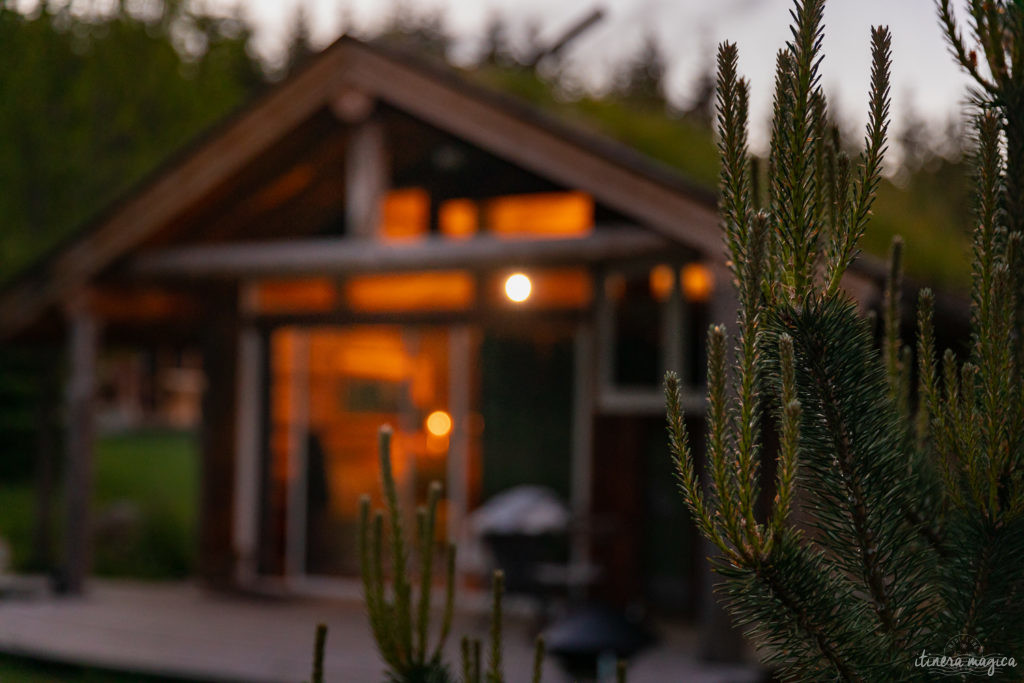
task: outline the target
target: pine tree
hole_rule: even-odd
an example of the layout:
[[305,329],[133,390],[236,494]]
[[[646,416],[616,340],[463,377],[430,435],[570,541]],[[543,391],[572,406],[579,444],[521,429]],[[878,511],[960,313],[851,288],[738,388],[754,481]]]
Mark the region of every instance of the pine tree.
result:
[[662,108],[666,105],[665,80],[667,69],[667,61],[655,34],[647,34],[638,50],[627,62],[618,75],[615,90],[620,97],[639,105]]
[[[437,512],[442,488],[438,481],[431,484],[426,505],[417,509],[415,546],[419,563],[419,585],[415,599],[409,569],[411,554],[406,542],[391,461],[391,429],[383,426],[379,433],[379,451],[382,486],[387,515],[380,511],[372,513],[369,496],[361,498],[359,547],[364,600],[373,637],[387,668],[386,680],[392,683],[453,683],[456,679],[444,657],[444,646],[451,632],[454,609],[456,546],[451,542],[445,542],[445,599],[435,647],[429,647],[431,627],[431,596]],[[496,571],[493,578],[488,660],[486,669],[482,668],[480,640],[464,636],[461,642],[462,683],[505,683],[502,661],[502,613],[504,578],[502,571]],[[532,683],[541,683],[544,643],[539,637],[535,644]],[[318,628],[314,660],[314,677],[323,676],[323,640],[325,632]],[[391,587],[389,592],[385,575],[384,546],[385,534],[390,541],[391,561]]]
[[[1021,654],[1024,632],[1024,392],[1020,327],[1024,125],[1024,4],[1010,0],[971,0],[973,36],[984,52],[989,74],[984,75],[960,36],[946,0],[939,0],[939,12],[955,54],[978,81],[977,226],[974,237],[973,342],[970,359],[961,365],[949,350],[937,368],[930,291],[920,293],[916,392],[911,391],[914,358],[899,336],[902,244],[894,241],[884,307],[882,349],[875,348],[871,327],[839,285],[866,227],[880,176],[888,129],[890,38],[887,28],[873,28],[869,116],[862,153],[855,164],[830,138],[826,100],[820,82],[823,0],[796,0],[791,41],[778,53],[769,169],[768,205],[762,210],[754,193],[747,139],[748,84],[738,76],[736,45],[723,43],[718,54],[718,117],[723,235],[739,295],[738,335],[731,338],[720,324],[708,331],[708,466],[706,474],[695,469],[680,405],[680,383],[672,374],[666,380],[670,446],[676,461],[680,488],[697,527],[722,552],[714,561],[721,578],[720,593],[737,622],[786,677],[805,680],[923,680],[934,674],[913,664],[921,652],[940,652],[949,637],[964,634],[977,639],[988,653]],[[775,497],[766,515],[758,510],[761,459],[775,458]],[[768,453],[764,433],[770,422],[778,436],[778,448]]]

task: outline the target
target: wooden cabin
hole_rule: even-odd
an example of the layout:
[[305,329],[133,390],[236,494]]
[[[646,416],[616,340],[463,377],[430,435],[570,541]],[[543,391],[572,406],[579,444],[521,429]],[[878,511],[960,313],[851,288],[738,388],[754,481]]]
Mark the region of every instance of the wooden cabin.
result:
[[66,548],[69,587],[79,590],[89,570],[89,486],[95,429],[97,360],[110,349],[173,347],[199,354],[204,381],[200,414],[201,474],[199,575],[212,586],[305,593],[326,590],[357,571],[354,544],[359,494],[378,491],[375,433],[383,422],[394,426],[396,471],[406,500],[420,500],[432,479],[444,481],[443,520],[453,538],[466,538],[466,516],[486,498],[517,483],[542,484],[564,498],[575,515],[570,560],[602,569],[593,591],[619,603],[638,600],[693,613],[707,588],[699,576],[704,558],[675,489],[665,443],[661,380],[666,369],[679,372],[688,386],[686,405],[695,436],[703,433],[703,338],[708,322],[736,319],[712,194],[625,147],[564,125],[531,108],[470,84],[457,73],[344,37],[295,74],[200,140],[1,292],[0,334],[10,342],[64,338],[68,357]]

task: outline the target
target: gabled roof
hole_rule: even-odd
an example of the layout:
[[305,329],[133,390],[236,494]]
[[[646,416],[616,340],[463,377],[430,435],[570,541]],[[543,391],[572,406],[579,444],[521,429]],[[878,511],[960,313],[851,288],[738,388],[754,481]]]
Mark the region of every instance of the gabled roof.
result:
[[674,241],[714,257],[722,253],[713,193],[687,181],[675,172],[625,146],[569,126],[525,104],[468,82],[451,69],[425,63],[404,53],[343,37],[315,57],[298,73],[281,82],[158,171],[148,181],[109,208],[101,217],[7,286],[0,295],[0,338],[26,327],[128,255],[270,149],[275,142],[352,90],[359,91],[551,181],[590,193],[599,203]]

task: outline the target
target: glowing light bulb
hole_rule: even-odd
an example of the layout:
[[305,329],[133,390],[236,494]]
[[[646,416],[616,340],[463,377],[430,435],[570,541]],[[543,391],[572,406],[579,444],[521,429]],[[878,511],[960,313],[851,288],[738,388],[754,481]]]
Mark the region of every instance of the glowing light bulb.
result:
[[452,420],[449,414],[442,410],[436,410],[428,415],[425,422],[426,429],[432,435],[439,437],[444,437],[449,435],[452,429]]
[[681,274],[682,289],[686,299],[697,302],[702,302],[708,299],[714,288],[714,279],[710,270],[704,265],[697,263],[691,263],[683,267]]
[[512,301],[518,303],[524,302],[531,294],[532,288],[532,284],[528,276],[522,273],[515,273],[507,278],[504,285],[505,295]]

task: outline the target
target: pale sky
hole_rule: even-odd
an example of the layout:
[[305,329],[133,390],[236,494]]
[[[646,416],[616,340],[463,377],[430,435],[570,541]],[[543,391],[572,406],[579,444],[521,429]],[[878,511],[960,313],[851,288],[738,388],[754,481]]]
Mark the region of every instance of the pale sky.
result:
[[[751,108],[755,145],[762,144],[770,107],[775,53],[788,37],[790,0],[404,0],[408,6],[446,10],[449,31],[457,38],[459,55],[473,54],[489,15],[497,11],[508,17],[513,29],[522,31],[528,22],[537,22],[544,38],[553,38],[598,4],[606,8],[606,18],[573,44],[567,55],[572,70],[588,82],[601,83],[616,63],[635,50],[645,35],[652,31],[659,39],[670,61],[669,88],[674,97],[685,98],[698,74],[706,67],[719,40],[730,39],[739,45],[741,70],[752,82]],[[893,73],[893,119],[896,132],[908,106],[921,117],[940,126],[957,111],[968,83],[953,63],[942,39],[932,0],[831,0],[826,7],[824,82],[828,94],[845,119],[862,131],[865,120],[870,63],[869,32],[872,24],[887,24],[892,31]],[[256,29],[256,48],[262,56],[272,57],[280,52],[284,31],[298,2],[304,2],[312,19],[313,38],[323,46],[339,35],[343,16],[350,16],[357,32],[376,26],[393,6],[393,0],[205,0],[212,5],[237,4]]]

